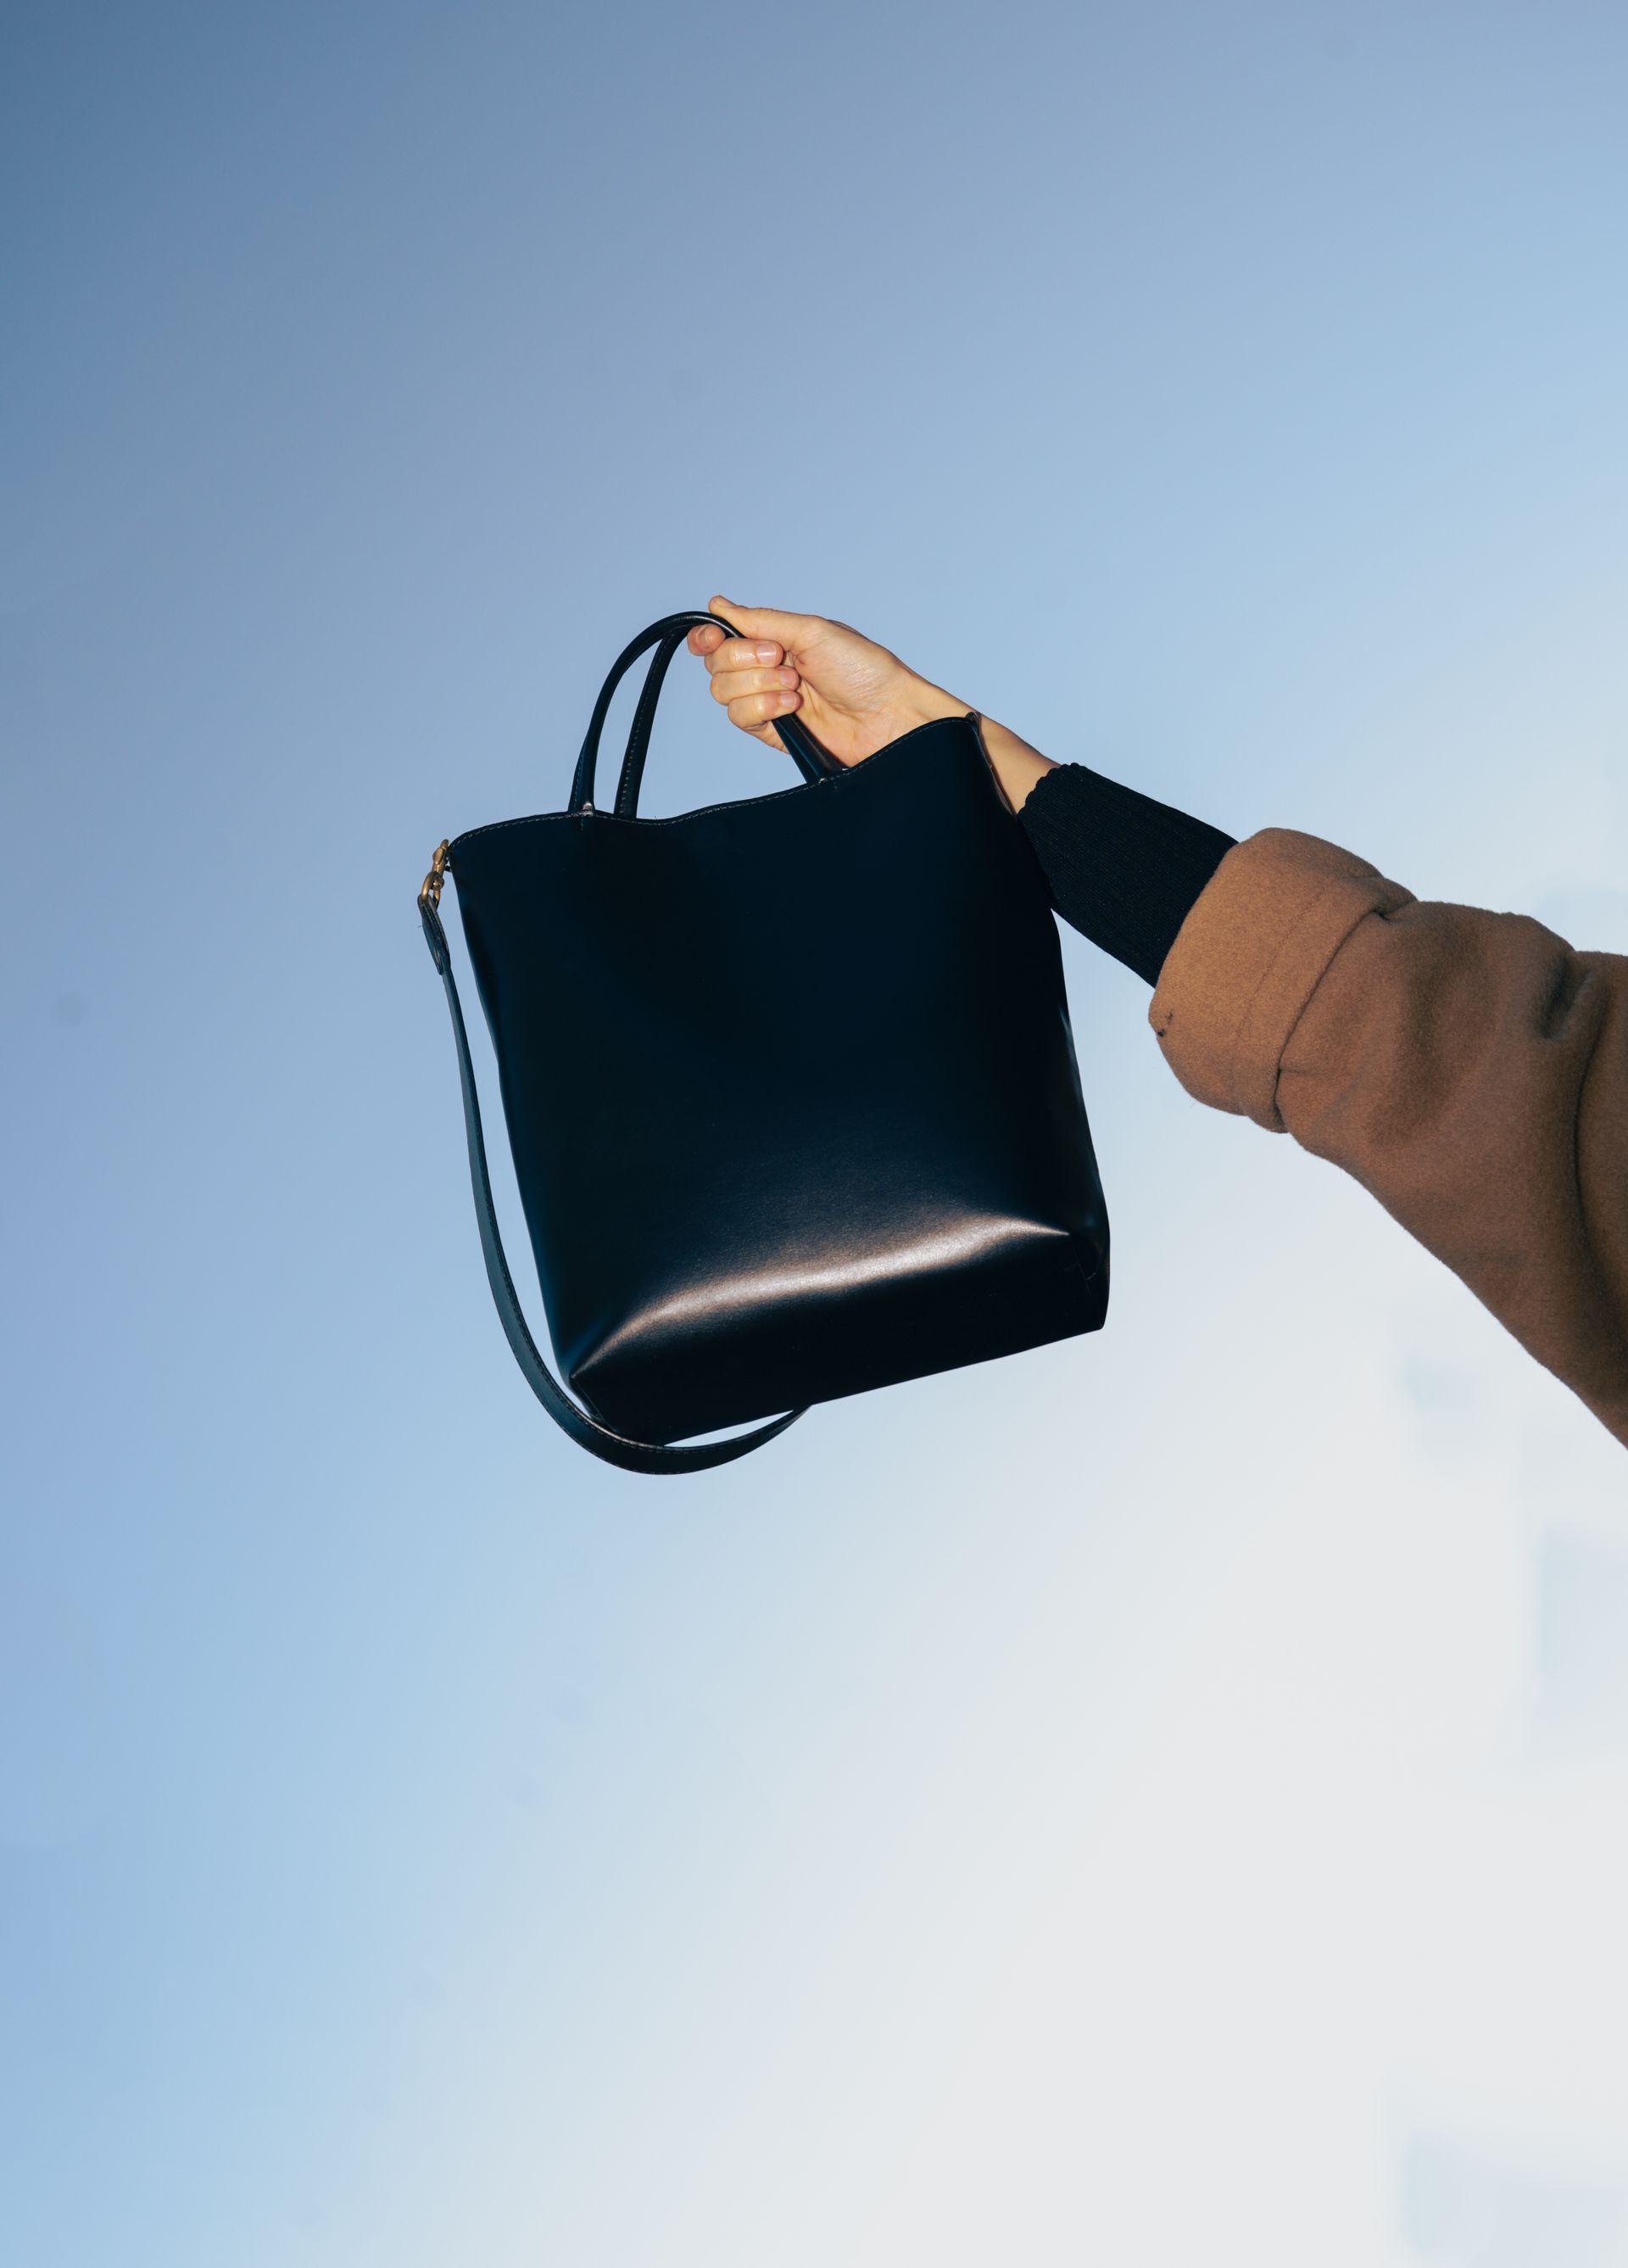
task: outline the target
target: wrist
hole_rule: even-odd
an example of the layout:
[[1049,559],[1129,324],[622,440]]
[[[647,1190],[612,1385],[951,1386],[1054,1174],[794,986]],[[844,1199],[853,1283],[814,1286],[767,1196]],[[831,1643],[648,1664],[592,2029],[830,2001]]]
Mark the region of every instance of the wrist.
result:
[[[979,711],[984,743],[991,766],[1012,813],[1018,814],[1038,781],[1055,767],[1054,761],[1045,756],[1007,727]],[[964,716],[975,705],[913,674],[905,692],[904,705],[909,725],[953,716]]]
[[904,730],[923,723],[965,714],[972,705],[912,672],[904,688],[900,705],[905,719]]
[[[998,720],[979,712],[981,734],[987,760],[1013,814],[1020,813],[1031,791],[1046,773],[1056,769],[1055,763]],[[964,714],[973,704],[959,701],[954,704],[955,711]]]

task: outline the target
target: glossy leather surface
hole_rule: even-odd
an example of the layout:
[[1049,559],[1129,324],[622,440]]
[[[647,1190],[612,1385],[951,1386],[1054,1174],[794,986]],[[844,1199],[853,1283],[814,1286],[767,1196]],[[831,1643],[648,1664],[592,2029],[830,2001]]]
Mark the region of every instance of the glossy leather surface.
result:
[[[1108,1301],[1108,1226],[1075,1064],[1056,930],[1033,850],[1000,793],[971,717],[920,725],[856,767],[834,770],[817,742],[796,753],[806,784],[736,803],[649,821],[588,809],[603,700],[573,786],[572,810],[476,828],[453,840],[449,859],[475,978],[492,1036],[517,1179],[557,1359],[588,1410],[621,1434],[657,1444],[1037,1345],[1099,1327]],[[676,652],[671,626],[702,616],[670,617],[624,652],[621,666],[648,644]],[[649,718],[630,748],[618,805],[632,806]]]
[[507,1261],[492,1193],[475,1074],[448,942],[436,904],[421,895],[420,910],[424,934],[448,1001],[455,1039],[472,1183],[481,1248],[494,1303],[521,1373],[545,1409],[575,1441],[605,1461],[632,1471],[650,1474],[693,1473],[715,1468],[764,1446],[804,1413],[795,1410],[752,1430],[719,1440],[676,1446],[656,1445],[615,1432],[578,1405],[554,1379],[537,1346],[521,1307]]

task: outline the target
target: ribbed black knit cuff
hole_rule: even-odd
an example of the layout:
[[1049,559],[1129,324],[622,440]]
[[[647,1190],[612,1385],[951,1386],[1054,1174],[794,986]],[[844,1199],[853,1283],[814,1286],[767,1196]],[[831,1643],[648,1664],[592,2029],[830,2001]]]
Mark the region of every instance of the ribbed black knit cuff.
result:
[[1041,777],[1023,804],[1020,816],[1045,875],[1055,909],[1072,926],[1153,985],[1184,917],[1236,839],[1214,827],[1076,763],[1059,764]]

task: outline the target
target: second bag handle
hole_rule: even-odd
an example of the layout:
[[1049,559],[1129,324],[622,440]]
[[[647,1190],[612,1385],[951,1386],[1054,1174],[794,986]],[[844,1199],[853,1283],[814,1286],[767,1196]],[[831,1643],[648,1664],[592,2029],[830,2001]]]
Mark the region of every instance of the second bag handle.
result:
[[[574,814],[591,809],[600,735],[614,694],[627,668],[649,647],[656,646],[635,713],[616,794],[615,815],[626,818],[635,816],[638,794],[655,712],[666,668],[691,628],[714,622],[731,637],[744,635],[732,625],[707,609],[671,614],[649,625],[629,642],[612,666],[595,706],[573,779],[568,809]],[[843,769],[795,715],[775,718],[776,729],[806,781],[812,783]]]

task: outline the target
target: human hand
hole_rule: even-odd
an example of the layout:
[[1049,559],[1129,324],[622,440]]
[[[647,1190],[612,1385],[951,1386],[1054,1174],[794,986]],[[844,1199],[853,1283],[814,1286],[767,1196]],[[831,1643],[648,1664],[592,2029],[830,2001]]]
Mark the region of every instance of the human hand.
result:
[[717,625],[700,625],[688,632],[688,649],[706,659],[713,696],[726,706],[730,721],[767,747],[785,749],[773,720],[795,711],[832,758],[846,767],[861,762],[904,733],[932,718],[966,714],[968,706],[909,668],[898,656],[844,622],[815,615],[743,606],[715,595],[708,606],[744,634],[732,639]]

